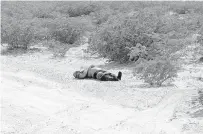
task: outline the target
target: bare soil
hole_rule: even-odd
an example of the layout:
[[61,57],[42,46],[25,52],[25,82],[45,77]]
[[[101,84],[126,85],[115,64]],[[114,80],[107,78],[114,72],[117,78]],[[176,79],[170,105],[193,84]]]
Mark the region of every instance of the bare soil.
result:
[[[112,63],[108,64],[105,59],[95,57],[83,52],[86,48],[88,44],[70,49],[67,53],[65,58],[59,59],[55,59],[51,58],[51,54],[48,52],[27,53],[16,57],[12,56],[1,56],[1,133],[6,134],[10,133],[21,134],[27,133],[32,134],[36,133],[43,134],[68,134],[130,134],[141,133],[146,134],[150,133],[155,134],[174,134],[185,133],[198,134],[203,133],[203,106],[196,101],[193,103],[194,98],[198,96],[198,89],[203,87],[202,81],[198,80],[198,77],[203,77],[203,65],[198,64],[194,65],[186,66],[183,70],[179,72],[179,76],[173,84],[160,87],[149,87],[132,75],[132,70],[133,66],[124,66]],[[82,67],[91,65],[92,64],[97,65],[115,73],[119,71],[123,72],[122,80],[118,82],[103,82],[95,80],[78,80],[73,78],[73,72],[80,69]]]

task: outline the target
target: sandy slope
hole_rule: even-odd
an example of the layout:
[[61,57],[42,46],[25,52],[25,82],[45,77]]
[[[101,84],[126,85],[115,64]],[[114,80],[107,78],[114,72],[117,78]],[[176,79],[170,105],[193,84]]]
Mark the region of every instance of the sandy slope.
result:
[[[76,48],[71,48],[67,54],[67,58],[58,60],[50,59],[48,54],[44,55],[39,53],[33,54],[28,54],[17,57],[1,57],[1,86],[2,96],[1,111],[2,117],[1,121],[2,133],[29,133],[49,134],[72,133],[91,134],[95,133],[106,134],[116,134],[141,133],[145,134],[151,133],[155,134],[158,133],[162,134],[166,133],[170,134],[175,133],[201,133],[203,129],[202,122],[202,117],[195,118],[196,123],[196,127],[191,128],[187,131],[183,129],[183,124],[187,124],[190,118],[186,116],[174,119],[174,111],[180,112],[181,107],[184,102],[184,97],[196,93],[193,86],[190,82],[195,83],[189,77],[187,80],[183,79],[190,76],[184,72],[176,81],[176,86],[171,86],[159,88],[148,88],[144,86],[142,82],[132,77],[130,68],[115,68],[109,67],[110,71],[117,73],[118,70],[122,70],[124,75],[122,81],[118,82],[103,82],[92,80],[75,80],[72,76],[73,71],[83,66],[91,64],[102,65],[107,66],[104,59],[98,59],[89,57],[83,53],[81,49],[85,49],[87,44]],[[200,87],[203,86],[199,81],[195,84]]]

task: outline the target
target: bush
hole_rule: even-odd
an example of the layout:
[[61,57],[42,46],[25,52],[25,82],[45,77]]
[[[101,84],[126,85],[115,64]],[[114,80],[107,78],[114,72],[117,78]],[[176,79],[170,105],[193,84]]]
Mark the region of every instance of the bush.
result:
[[197,34],[199,34],[197,38],[197,42],[201,44],[203,47],[203,25],[200,29],[199,33]]
[[43,19],[51,18],[52,20],[54,17],[51,13],[42,11],[39,11],[35,13],[34,16],[35,17]]
[[80,18],[78,19],[69,18],[63,14],[62,14],[54,8],[58,6],[58,2],[19,2],[3,2],[2,12],[1,35],[1,43],[9,44],[8,48],[13,49],[22,48],[26,50],[28,49],[30,45],[44,41],[49,42],[51,39],[53,44],[55,41],[55,45],[60,45],[57,47],[55,46],[53,51],[57,56],[56,52],[59,52],[59,55],[64,55],[61,53],[66,53],[62,49],[66,50],[66,46],[70,46],[70,44],[77,45],[80,39],[82,32],[82,28],[87,27],[85,24],[88,23]]
[[43,19],[35,18],[29,21],[32,25],[34,30],[34,36],[35,40],[47,40],[54,39],[63,43],[67,43],[72,44],[77,41],[80,37],[83,31],[82,26],[84,27],[86,26],[83,26],[84,22],[79,22],[77,21],[81,19],[74,20],[71,18],[61,17],[63,18],[47,19]]
[[81,5],[83,4],[79,5],[78,7],[71,7],[68,9],[68,13],[70,17],[74,17],[84,15],[89,15],[90,13],[95,11],[96,7],[93,5]]
[[147,51],[146,47],[141,45],[141,44],[138,43],[135,47],[128,48],[130,49],[130,50],[129,54],[128,52],[129,60],[134,61],[136,61],[140,58],[142,58],[150,60],[151,59],[148,54]]
[[80,37],[80,31],[68,25],[61,27],[56,27],[50,30],[52,39],[56,39],[54,40],[59,41],[62,43],[72,44],[76,42]]
[[135,47],[138,43],[146,47],[149,47],[153,42],[153,38],[147,34],[153,33],[155,31],[157,23],[158,23],[158,16],[153,12],[144,11],[140,11],[136,16],[127,16],[126,14],[122,14],[122,13],[117,15],[111,16],[108,21],[102,24],[96,32],[92,35],[90,43],[90,49],[94,51],[98,51],[98,52],[101,56],[109,58],[109,59],[114,61],[118,61],[122,63],[127,62],[129,61],[129,57],[128,55],[130,51],[129,47],[130,48]]
[[199,89],[198,93],[199,95],[198,99],[201,105],[202,104],[203,106],[203,89]]
[[63,2],[59,4],[58,7],[58,11],[62,13],[62,14],[66,14],[70,16],[68,17],[76,17],[84,15],[89,15],[89,14],[98,10],[98,6],[92,2],[93,3],[87,2]]
[[[135,48],[138,43],[146,47],[145,55],[149,55],[148,58],[152,59],[158,55],[160,55],[161,50],[162,55],[169,54],[173,54],[180,50],[183,46],[189,44],[181,40],[185,40],[186,37],[200,28],[201,24],[203,18],[198,14],[183,16],[174,15],[168,13],[169,8],[165,5],[166,9],[160,6],[154,7],[153,8],[149,6],[143,9],[139,9],[139,11],[135,11],[128,13],[117,12],[117,8],[114,12],[110,8],[109,10],[110,12],[99,15],[97,23],[100,24],[96,32],[92,36],[90,42],[90,50],[97,51],[101,56],[111,59],[109,60],[117,61],[123,63],[127,62],[132,59],[132,52]],[[134,58],[138,56],[134,53]],[[157,38],[153,36],[157,34]],[[170,52],[166,51],[170,50]]]
[[1,44],[0,49],[1,49],[1,53],[0,54],[3,55],[4,55],[11,49],[9,45],[7,44]]
[[175,77],[177,76],[177,68],[169,59],[165,58],[157,58],[157,59],[150,61],[148,61],[142,62],[135,67],[134,71],[134,75],[138,76],[138,78],[145,80],[143,81],[150,84],[151,85],[155,85],[160,86],[167,80],[171,80]]
[[15,23],[17,24],[13,23],[15,24],[6,25],[2,25],[2,29],[1,40],[2,43],[7,43],[10,47],[11,48],[19,48],[28,49],[29,47],[29,45],[32,41],[34,36],[32,28],[31,29],[30,25],[21,24],[20,22]]
[[51,53],[52,51],[53,57],[60,57],[60,58],[65,56],[66,52],[68,51],[71,46],[72,48],[72,45],[70,44],[66,44],[59,42],[61,41],[57,41],[53,39],[52,40],[44,41],[42,42],[43,46],[49,47],[48,48],[48,49]]
[[112,13],[112,10],[108,9],[106,10],[101,10],[97,12],[96,12],[92,15],[93,19],[93,23],[96,23],[94,24],[99,25],[107,21],[109,17]]

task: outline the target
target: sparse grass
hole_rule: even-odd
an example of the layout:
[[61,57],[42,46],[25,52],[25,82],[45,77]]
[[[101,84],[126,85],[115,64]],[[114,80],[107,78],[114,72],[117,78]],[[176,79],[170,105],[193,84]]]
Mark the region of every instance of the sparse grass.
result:
[[[77,45],[80,41],[81,38],[87,31],[92,33],[91,39],[89,40],[90,44],[89,51],[97,52],[103,57],[109,58],[110,61],[116,61],[122,63],[127,63],[132,61],[136,62],[140,58],[151,60],[158,58],[167,57],[173,62],[181,57],[181,55],[176,53],[192,42],[187,42],[186,39],[194,33],[199,33],[201,36],[198,37],[197,42],[201,44],[198,48],[198,54],[202,49],[202,30],[203,24],[202,10],[203,2],[151,2],[147,1],[143,2],[139,1],[129,2],[118,2],[114,1],[110,2],[73,2],[69,1],[65,2],[12,2],[4,1],[2,4],[2,14],[1,35],[2,43],[8,43],[13,48],[19,48],[28,49],[30,45],[36,42],[49,42],[48,48],[56,56],[64,56],[66,51],[71,47]],[[139,49],[137,43],[146,48],[143,50]]]
[[[197,11],[201,6],[195,7],[190,5],[195,5],[199,4],[202,5],[202,3],[175,2],[112,2],[109,7],[102,11],[95,13],[96,23],[98,27],[97,31],[93,32],[90,42],[90,50],[97,51],[100,55],[100,56],[108,58],[112,61],[117,61],[123,63],[129,62],[130,60],[135,62],[138,64],[143,64],[137,59],[143,58],[148,60],[159,59],[167,56],[167,63],[158,61],[145,61],[145,71],[141,72],[145,81],[151,84],[154,83],[160,85],[166,80],[164,76],[161,81],[161,74],[164,74],[166,72],[158,72],[162,69],[153,70],[155,74],[160,75],[160,77],[156,79],[153,77],[151,78],[155,80],[159,82],[150,82],[146,79],[149,79],[147,71],[150,71],[151,67],[147,68],[148,65],[152,66],[151,62],[156,62],[152,65],[163,64],[163,68],[167,66],[171,69],[176,71],[171,71],[175,73],[169,78],[176,76],[177,71],[175,65],[178,65],[178,62],[183,54],[181,55],[180,51],[185,47],[193,42],[187,40],[188,37],[199,30],[202,26],[202,18],[201,12]],[[141,47],[145,47],[144,51],[140,49],[137,44],[141,44]],[[174,62],[177,64],[170,64]],[[167,72],[167,69],[163,69]]]
[[[4,1],[2,4],[2,8],[1,39],[1,43],[7,43],[13,50],[16,48],[29,49],[30,45],[36,42],[40,42],[53,40],[57,41],[54,43],[59,45],[59,47],[55,47],[55,49],[61,49],[65,47],[60,48],[61,44],[65,44],[65,46],[73,45],[77,45],[85,29],[86,30],[92,29],[90,22],[86,18],[82,19],[79,17],[77,18],[76,16],[87,15],[94,10],[95,6],[94,5],[90,5],[84,2],[79,3],[76,5],[72,4],[70,9],[74,9],[75,14],[76,14],[75,18],[71,17],[65,13],[62,12],[58,9],[62,9],[61,2],[17,2],[11,1],[13,2]],[[70,2],[65,2],[65,5],[70,4]],[[61,53],[61,51],[56,50],[55,52]]]
[[173,78],[177,77],[177,69],[178,69],[171,61],[166,58],[161,58],[163,59],[158,58],[147,62],[143,62],[137,65],[134,70],[134,75],[141,79],[145,80],[143,81],[153,86],[160,86],[165,82],[169,80],[173,80]]

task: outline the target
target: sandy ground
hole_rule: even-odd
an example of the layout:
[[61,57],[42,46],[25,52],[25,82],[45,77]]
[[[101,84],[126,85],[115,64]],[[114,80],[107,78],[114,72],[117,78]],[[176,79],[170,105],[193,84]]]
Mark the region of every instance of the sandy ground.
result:
[[[39,53],[25,54],[17,57],[9,56],[1,56],[1,133],[6,134],[10,133],[21,134],[27,133],[32,134],[36,133],[43,134],[104,134],[163,134],[196,133],[198,134],[203,133],[203,117],[201,113],[202,106],[198,104],[195,105],[196,107],[191,106],[193,96],[197,96],[197,89],[203,87],[203,83],[195,78],[203,75],[203,65],[189,66],[179,73],[179,76],[174,83],[174,85],[169,85],[159,88],[152,88],[148,87],[141,81],[132,76],[132,67],[124,67],[117,65],[107,64],[105,59],[94,58],[82,52],[83,49],[86,49],[87,44],[82,46],[70,49],[67,53],[65,59],[51,59],[49,53],[45,54]],[[87,66],[91,64],[98,65],[107,69],[112,72],[117,73],[120,69],[123,73],[123,77],[122,81],[116,82],[102,82],[94,80],[77,80],[73,78],[72,73],[83,66]],[[200,114],[191,115],[200,110]]]

